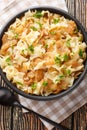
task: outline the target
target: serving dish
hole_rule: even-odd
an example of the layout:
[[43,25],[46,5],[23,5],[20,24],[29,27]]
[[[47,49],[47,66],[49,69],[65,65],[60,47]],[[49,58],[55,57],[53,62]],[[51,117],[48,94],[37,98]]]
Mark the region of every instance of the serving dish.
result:
[[[77,87],[80,82],[81,82],[84,77],[86,73],[87,67],[87,60],[85,60],[84,64],[85,68],[84,66],[84,71],[79,75],[78,79],[76,79],[73,85],[68,89],[64,91],[63,91],[60,93],[54,95],[44,96],[38,96],[30,94],[27,94],[20,90],[15,87],[12,83],[8,81],[5,75],[0,68],[0,73],[2,77],[10,88],[11,88],[19,94],[20,94],[25,97],[36,100],[49,100],[64,96],[65,95],[69,93]],[[70,19],[74,21],[75,21],[76,24],[78,28],[78,30],[81,30],[81,32],[83,35],[83,40],[86,44],[87,42],[86,33],[80,22],[72,16],[66,12],[62,10],[59,10],[55,8],[49,7],[38,7],[34,8],[30,8],[29,10],[37,10],[38,11],[47,10],[53,13],[59,14],[65,17],[66,18]],[[2,30],[0,36],[1,43],[0,47],[2,44],[2,40],[1,40],[4,33],[8,28],[15,20],[15,19],[20,17],[23,16],[24,13],[28,11],[28,10],[27,10],[26,10],[22,12],[13,17],[5,26]]]

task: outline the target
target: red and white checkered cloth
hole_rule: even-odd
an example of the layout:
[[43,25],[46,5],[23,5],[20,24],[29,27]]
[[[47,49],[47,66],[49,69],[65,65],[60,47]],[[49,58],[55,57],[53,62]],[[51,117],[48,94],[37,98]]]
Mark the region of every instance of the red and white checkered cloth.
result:
[[[87,74],[86,76],[80,85],[69,94],[65,96],[58,99],[53,100],[49,101],[36,101],[19,96],[20,100],[21,103],[27,107],[28,107],[33,110],[39,113],[56,122],[60,123],[62,121],[75,111],[86,103],[87,103]],[[49,5],[54,7],[61,8],[67,11],[66,5],[64,0],[13,0],[13,2],[9,3],[9,6],[4,6],[4,8],[0,13],[0,30],[3,27],[8,20],[19,12],[32,6],[37,6],[42,5],[46,6]],[[49,123],[43,121],[43,122],[48,129],[49,130],[50,130],[54,127],[52,125],[48,124]],[[0,5],[1,7],[1,2]],[[3,0],[0,0],[1,1]]]

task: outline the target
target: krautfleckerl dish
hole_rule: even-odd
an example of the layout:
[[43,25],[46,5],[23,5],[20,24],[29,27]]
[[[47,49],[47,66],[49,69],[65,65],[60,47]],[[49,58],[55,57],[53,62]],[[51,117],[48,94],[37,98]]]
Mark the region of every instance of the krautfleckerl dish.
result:
[[18,15],[18,19],[16,16],[8,26],[7,24],[7,29],[3,31],[3,35],[1,35],[2,39],[2,43],[0,53],[0,65],[7,78],[9,83],[11,84],[10,86],[16,90],[21,94],[25,94],[23,95],[30,98],[34,97],[36,97],[32,99],[39,99],[39,97],[43,99],[51,99],[68,91],[73,88],[73,86],[81,81],[77,80],[80,79],[81,80],[83,76],[81,78],[81,76],[85,69],[86,53],[86,40],[83,33],[83,29],[81,25],[76,21],[72,17],[65,13],[56,9],[54,9],[43,7],[45,8],[37,8],[31,9],[22,13]]

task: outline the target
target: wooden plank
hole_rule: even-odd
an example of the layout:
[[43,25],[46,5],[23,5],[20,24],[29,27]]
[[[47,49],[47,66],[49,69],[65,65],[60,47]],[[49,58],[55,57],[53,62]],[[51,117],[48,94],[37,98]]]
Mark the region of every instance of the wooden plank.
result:
[[86,0],[81,0],[83,1],[79,0],[76,0],[75,4],[76,8],[76,10],[75,17],[81,22],[84,27],[86,27]]
[[87,104],[85,105],[79,109],[79,110],[74,113],[74,117],[73,122],[74,126],[73,124],[73,130],[87,130]]
[[80,21],[84,27],[87,27],[87,23],[86,20],[87,22],[86,17],[87,13],[86,15],[87,5],[87,0],[66,0],[66,4],[68,8],[70,14],[72,15]]
[[86,32],[87,30],[87,0],[86,1]]
[[6,107],[0,106],[0,130],[11,130],[11,107]]
[[75,8],[74,4],[74,0],[64,0],[66,1],[66,5],[68,9],[68,13],[69,13],[74,16]]

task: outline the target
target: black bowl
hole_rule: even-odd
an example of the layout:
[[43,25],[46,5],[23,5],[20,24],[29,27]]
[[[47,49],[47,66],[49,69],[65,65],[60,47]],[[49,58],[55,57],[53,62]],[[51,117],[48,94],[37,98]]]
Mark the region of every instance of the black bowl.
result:
[[[1,68],[0,67],[0,72],[1,76],[9,87],[19,94],[27,98],[35,100],[41,100],[43,101],[55,99],[62,97],[65,95],[69,94],[72,90],[76,89],[77,86],[78,88],[79,82],[80,84],[85,75],[87,70],[87,58],[84,63],[84,71],[79,75],[78,79],[75,80],[73,85],[71,87],[64,91],[54,95],[44,96],[38,96],[30,94],[27,94],[20,90],[9,81],[8,80],[6,77],[6,76],[3,72]],[[29,10],[33,10],[33,11],[35,10],[40,11],[44,10],[48,10],[53,13],[59,14],[65,17],[66,18],[70,19],[74,21],[75,21],[76,24],[78,28],[81,32],[83,35],[83,40],[87,45],[87,35],[84,28],[83,27],[79,21],[75,18],[65,11],[51,7],[33,7],[35,8],[30,8],[26,10],[24,10],[24,11],[20,13],[15,16],[10,20],[9,21],[4,27],[0,33],[0,48],[2,44],[2,37],[5,31],[7,31],[8,27],[15,21],[15,19],[20,17],[24,15],[24,13],[28,11]],[[86,51],[87,53],[87,50]]]

